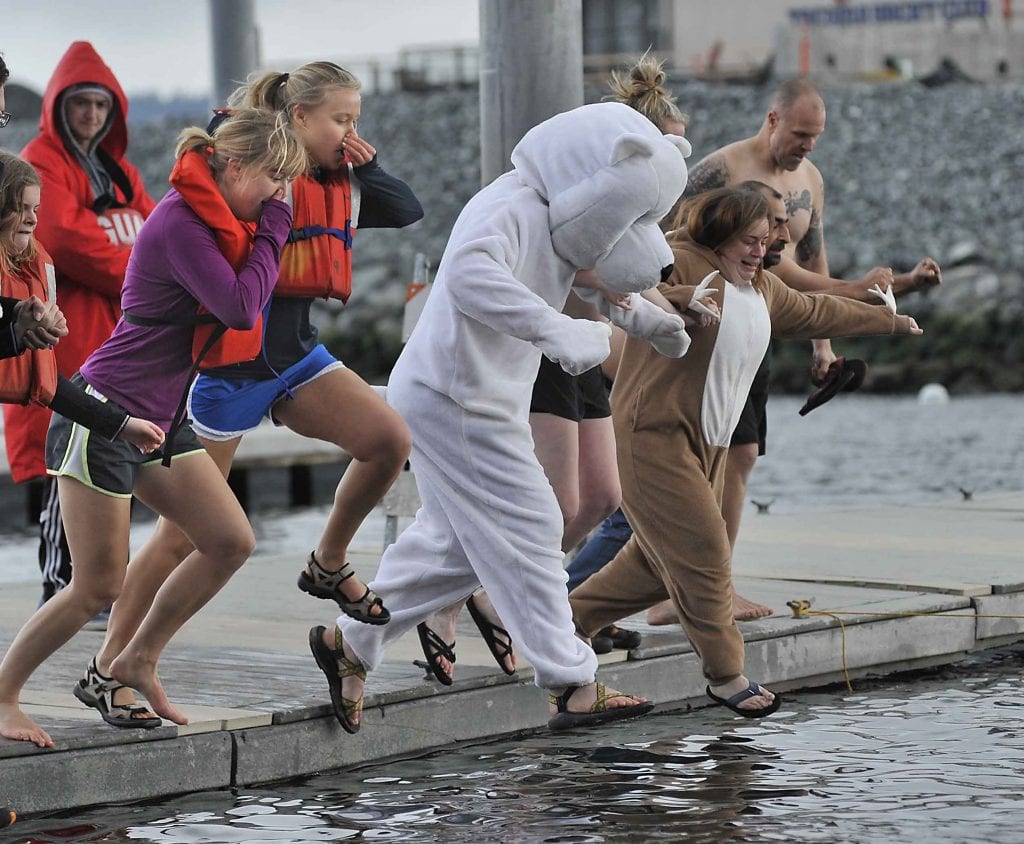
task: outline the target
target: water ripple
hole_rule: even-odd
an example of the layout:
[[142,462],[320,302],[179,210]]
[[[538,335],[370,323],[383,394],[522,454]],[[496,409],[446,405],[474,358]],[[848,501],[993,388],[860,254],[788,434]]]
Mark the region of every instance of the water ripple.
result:
[[156,804],[101,808],[78,817],[18,824],[24,841],[142,841],[163,844],[371,841],[434,842],[556,842],[560,844],[606,844],[610,842],[887,842],[894,839],[971,842],[1019,841],[1024,818],[1020,784],[1024,768],[1024,716],[1018,702],[1024,645],[970,659],[961,665],[860,685],[855,695],[836,689],[789,695],[787,716],[752,725],[714,710],[654,717],[600,731],[541,736],[482,747],[463,747],[429,757],[260,789],[193,795]]

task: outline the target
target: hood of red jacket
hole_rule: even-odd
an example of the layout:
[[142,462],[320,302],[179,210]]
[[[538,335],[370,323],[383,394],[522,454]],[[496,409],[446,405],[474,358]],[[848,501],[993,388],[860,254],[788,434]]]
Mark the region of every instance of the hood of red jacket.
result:
[[59,118],[55,111],[62,92],[72,85],[87,83],[99,84],[109,89],[114,97],[115,107],[110,129],[99,144],[117,159],[123,158],[127,148],[127,129],[126,125],[127,99],[116,77],[89,42],[85,41],[73,42],[59,62],[45,89],[39,127],[40,133],[47,136],[59,146],[64,146],[59,128]]

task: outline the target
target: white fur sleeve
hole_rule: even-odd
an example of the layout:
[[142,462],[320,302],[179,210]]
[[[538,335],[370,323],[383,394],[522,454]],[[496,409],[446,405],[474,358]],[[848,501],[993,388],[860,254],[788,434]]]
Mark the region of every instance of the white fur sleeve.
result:
[[507,237],[492,235],[467,242],[457,248],[444,268],[447,291],[452,303],[460,312],[482,323],[497,332],[536,344],[556,335],[570,319],[549,305],[514,275],[511,269],[515,258],[512,245]]
[[631,336],[646,340],[661,354],[668,357],[677,358],[684,356],[691,342],[682,318],[675,314],[671,314],[636,293],[630,294],[628,310],[612,305],[596,290],[573,287],[574,292],[582,299],[597,307],[598,311]]

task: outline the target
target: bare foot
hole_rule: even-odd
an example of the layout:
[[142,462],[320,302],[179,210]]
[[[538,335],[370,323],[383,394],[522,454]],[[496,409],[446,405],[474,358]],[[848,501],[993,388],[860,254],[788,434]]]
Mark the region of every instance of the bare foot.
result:
[[[348,701],[356,702],[360,704],[346,710],[346,716],[353,727],[357,727],[361,722],[362,709],[361,704],[364,693],[365,681],[356,674],[350,674],[342,678],[342,697]],[[334,625],[323,630],[322,639],[325,646],[332,652],[336,652],[337,634],[337,629]],[[342,639],[342,651],[344,657],[356,666],[360,666],[360,661],[347,642]]]
[[0,736],[14,740],[31,742],[42,748],[53,747],[54,743],[49,734],[28,717],[20,708],[17,703],[0,703]]
[[[122,707],[126,707],[138,703],[134,690],[127,686],[123,686],[112,691],[111,703],[115,706]],[[131,718],[136,720],[145,721],[152,720],[155,714],[147,709],[136,709],[131,712]],[[111,677],[109,666],[105,668],[100,666],[99,657],[96,658],[97,669],[102,676],[107,678]]]
[[[589,713],[597,700],[597,683],[593,682],[578,688],[569,698],[567,704],[567,711],[574,713]],[[646,703],[647,699],[641,696],[632,695],[612,689],[605,688],[605,709],[612,709],[633,706]],[[557,706],[551,705],[549,709],[551,715],[557,715]]]
[[769,606],[753,602],[740,596],[733,586],[733,616],[736,621],[742,621],[755,620],[773,615],[773,609]]
[[489,648],[498,663],[507,674],[513,674],[516,669],[516,658],[510,637],[504,627],[498,614],[485,590],[480,589],[471,596],[472,605],[487,624],[491,627],[490,631],[493,638],[493,645],[488,643]]
[[[769,606],[753,602],[739,595],[733,585],[732,589],[733,601],[733,618],[737,621],[747,621],[772,616],[775,611]],[[647,610],[646,621],[650,626],[659,626],[675,624],[679,623],[679,618],[671,602],[666,600]]]
[[[456,636],[456,622],[465,602],[460,601],[436,612],[425,620],[425,625],[450,647],[454,647]],[[454,674],[454,664],[438,652],[433,658],[428,657],[428,661],[436,663],[443,674],[452,679]]]
[[679,623],[678,615],[671,601],[666,600],[648,609],[646,616],[646,622],[652,626],[659,626],[670,625]]
[[124,651],[110,664],[110,675],[124,685],[137,690],[147,701],[153,712],[157,715],[179,725],[188,724],[188,718],[170,702],[165,693],[157,673],[155,664],[140,660],[133,660],[128,651]]
[[[748,688],[749,680],[743,675],[727,683],[720,685],[710,685],[711,691],[718,697],[727,699]],[[774,693],[760,685],[762,693],[737,703],[737,708],[745,710],[758,710],[770,707],[775,698]]]

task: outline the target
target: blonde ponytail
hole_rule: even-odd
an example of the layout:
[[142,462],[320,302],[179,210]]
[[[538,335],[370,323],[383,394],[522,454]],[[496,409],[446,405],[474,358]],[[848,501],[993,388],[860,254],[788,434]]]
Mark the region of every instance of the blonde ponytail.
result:
[[642,114],[662,130],[667,122],[677,122],[686,125],[687,117],[676,105],[676,99],[665,86],[667,75],[663,68],[663,64],[645,52],[632,67],[625,71],[612,71],[609,86],[612,93],[604,96],[603,100],[623,103]]
[[215,174],[221,173],[230,159],[236,160],[244,167],[250,167],[288,179],[293,179],[308,169],[308,156],[303,145],[296,136],[283,113],[254,108],[243,108],[232,111],[227,119],[219,125],[212,135],[197,127],[190,127],[184,130],[179,137],[176,153],[178,158],[190,151],[204,151],[209,153],[210,165]]

